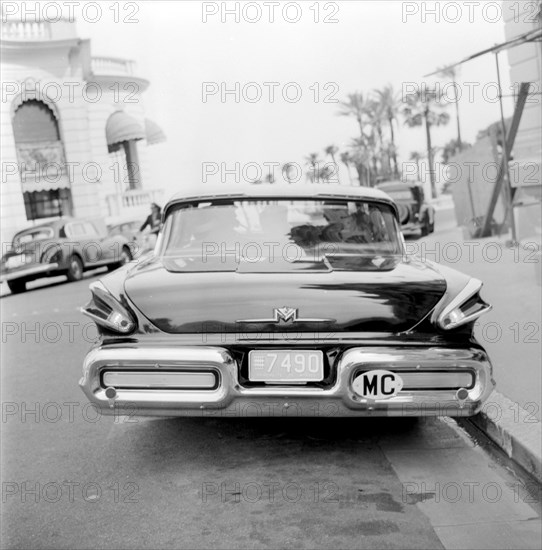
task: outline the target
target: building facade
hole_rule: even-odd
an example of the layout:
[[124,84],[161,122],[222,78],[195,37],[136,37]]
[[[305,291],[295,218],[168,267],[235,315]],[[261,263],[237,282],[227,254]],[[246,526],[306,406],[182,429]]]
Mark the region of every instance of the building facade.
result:
[[70,215],[112,223],[123,220],[145,218],[151,202],[161,202],[163,191],[152,178],[153,147],[158,148],[165,137],[159,126],[146,117],[143,95],[150,82],[137,75],[135,62],[123,58],[91,56],[91,41],[77,37],[75,22],[66,19],[54,22],[9,20],[2,22],[2,56],[1,149],[2,166],[1,203],[2,242],[9,242],[15,232],[28,226],[61,216]]

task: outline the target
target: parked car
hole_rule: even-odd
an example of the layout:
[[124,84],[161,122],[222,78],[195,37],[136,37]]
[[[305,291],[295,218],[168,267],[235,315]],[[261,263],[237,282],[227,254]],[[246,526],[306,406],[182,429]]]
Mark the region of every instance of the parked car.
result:
[[141,233],[139,230],[142,224],[141,220],[128,220],[116,224],[108,225],[108,232],[110,236],[121,235],[127,239],[131,252],[131,254],[134,259],[139,257],[146,252],[151,251],[155,244],[155,236],[148,233]]
[[31,227],[17,233],[14,237],[9,251],[1,257],[0,281],[6,281],[12,293],[19,293],[25,291],[27,282],[44,277],[66,275],[69,281],[81,280],[85,270],[106,266],[112,271],[133,258],[126,238],[122,236],[102,236],[92,222],[80,219],[66,217]]
[[128,220],[115,224],[111,224],[107,226],[108,233],[111,235],[122,235],[129,241],[136,240],[141,224],[141,220]]
[[491,308],[480,296],[481,282],[450,268],[405,255],[397,204],[383,192],[372,188],[325,185],[263,185],[243,187],[201,188],[176,195],[164,208],[162,228],[155,251],[139,263],[126,265],[90,285],[91,297],[82,312],[95,321],[101,338],[85,358],[80,386],[88,398],[106,414],[165,416],[202,415],[249,416],[411,416],[434,415],[468,416],[478,412],[494,387],[490,359],[473,334],[474,321]]
[[434,232],[435,220],[435,208],[425,201],[423,188],[421,184],[414,182],[391,181],[379,184],[377,188],[388,194],[396,203],[399,215],[401,225],[403,233],[409,233],[413,231],[419,231],[422,237]]

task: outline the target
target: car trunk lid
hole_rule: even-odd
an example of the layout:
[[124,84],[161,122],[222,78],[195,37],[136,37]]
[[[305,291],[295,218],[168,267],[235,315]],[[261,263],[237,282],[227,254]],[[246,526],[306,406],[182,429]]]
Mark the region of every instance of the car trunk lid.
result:
[[394,258],[381,258],[361,265],[356,258],[344,257],[325,262],[298,263],[286,272],[278,266],[256,264],[239,266],[235,269],[209,270],[195,272],[185,268],[181,270],[175,261],[157,259],[150,263],[135,268],[125,282],[126,293],[140,311],[159,329],[168,333],[294,332],[313,331],[349,332],[357,331],[398,333],[409,329],[429,313],[445,292],[446,283],[443,277],[425,263]]

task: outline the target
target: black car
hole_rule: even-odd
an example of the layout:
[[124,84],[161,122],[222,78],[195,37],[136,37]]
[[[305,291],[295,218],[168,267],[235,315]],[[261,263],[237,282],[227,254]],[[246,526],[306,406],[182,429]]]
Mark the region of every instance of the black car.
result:
[[405,255],[396,204],[385,192],[370,188],[324,185],[262,185],[188,190],[170,200],[163,211],[163,225],[155,250],[136,264],[131,263],[91,284],[91,299],[82,311],[96,322],[101,338],[85,359],[80,384],[87,397],[106,414],[154,415],[299,416],[414,416],[431,415],[468,416],[478,412],[494,387],[490,360],[473,335],[474,322],[491,308],[480,296],[482,282],[447,267]]
[[435,220],[435,208],[425,201],[423,188],[421,184],[414,182],[391,181],[379,184],[377,188],[388,194],[396,203],[403,233],[408,233],[414,231],[419,231],[422,237],[434,232]]

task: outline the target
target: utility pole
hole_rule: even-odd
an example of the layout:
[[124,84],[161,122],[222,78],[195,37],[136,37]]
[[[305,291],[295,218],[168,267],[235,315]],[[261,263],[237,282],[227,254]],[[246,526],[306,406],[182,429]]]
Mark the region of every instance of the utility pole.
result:
[[507,135],[503,112],[502,91],[499,62],[499,50],[495,50],[495,55],[497,74],[501,122],[502,134],[502,152],[504,160],[504,166],[505,170],[503,175],[504,179],[504,186],[506,190],[507,204],[505,208],[505,213],[509,211],[510,215],[510,219],[512,238],[514,245],[517,241],[514,210],[509,168],[509,153],[507,145]]

